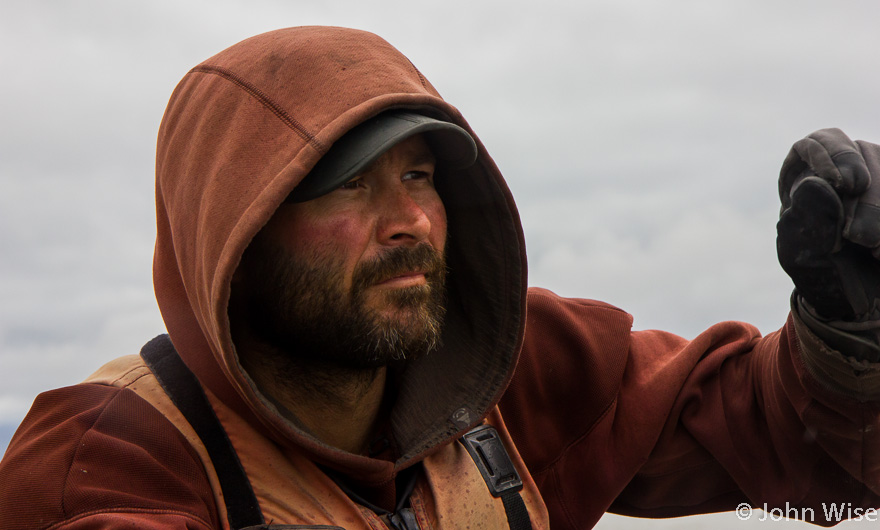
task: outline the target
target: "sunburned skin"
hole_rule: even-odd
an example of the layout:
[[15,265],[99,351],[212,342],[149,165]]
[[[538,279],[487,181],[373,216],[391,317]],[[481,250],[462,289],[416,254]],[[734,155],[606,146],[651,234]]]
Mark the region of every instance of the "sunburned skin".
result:
[[[422,137],[418,135],[395,145],[365,171],[333,192],[303,203],[290,203],[282,205],[263,230],[296,256],[331,255],[343,263],[343,285],[346,290],[351,288],[353,272],[360,262],[372,259],[391,248],[427,243],[440,253],[444,251],[447,225],[445,209],[433,183],[435,164],[433,155]],[[378,291],[425,284],[424,271],[415,271],[382,281],[370,287],[368,301],[372,310],[387,316],[395,310]]]
[[[305,307],[302,297],[313,298],[317,292],[335,293],[300,317],[321,324],[334,338],[358,336],[340,328],[338,321],[315,320],[320,310],[334,304],[360,307],[377,327],[396,328],[404,336],[423,337],[428,327],[439,328],[443,310],[434,309],[430,301],[443,291],[444,252],[447,226],[445,207],[434,186],[435,158],[422,136],[414,136],[392,147],[363,172],[330,193],[305,202],[282,204],[254,241],[274,247],[279,254],[258,254],[257,262],[275,263],[286,255],[300,263],[292,280],[303,276],[306,270],[319,271],[317,281],[302,285],[283,298],[296,300],[296,306]],[[384,418],[383,407],[386,376],[385,365],[360,366],[336,359],[330,364],[322,365],[327,348],[318,348],[319,354],[306,359],[290,352],[302,351],[301,342],[289,347],[255,331],[246,305],[239,305],[232,319],[235,339],[244,366],[260,388],[281,403],[313,434],[324,443],[354,453],[362,453]],[[299,329],[299,321],[281,322],[278,329]],[[283,275],[266,292],[284,291]],[[253,286],[239,283],[236,292],[255,292]],[[395,355],[407,358],[421,353],[408,349]],[[291,380],[308,373],[307,379],[291,385]],[[273,314],[285,314],[283,310],[272,310]]]

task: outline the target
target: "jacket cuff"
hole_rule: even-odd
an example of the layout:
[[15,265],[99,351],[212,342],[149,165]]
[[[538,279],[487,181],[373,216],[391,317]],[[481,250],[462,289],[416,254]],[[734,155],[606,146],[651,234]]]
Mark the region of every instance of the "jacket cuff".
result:
[[[860,401],[880,401],[880,362],[871,362],[866,359],[880,358],[880,346],[860,330],[846,330],[836,326],[831,322],[827,322],[818,317],[800,297],[792,296],[792,310],[796,333],[801,345],[801,356],[805,366],[810,375],[821,384],[835,392]],[[880,321],[872,323],[872,331],[880,329]]]

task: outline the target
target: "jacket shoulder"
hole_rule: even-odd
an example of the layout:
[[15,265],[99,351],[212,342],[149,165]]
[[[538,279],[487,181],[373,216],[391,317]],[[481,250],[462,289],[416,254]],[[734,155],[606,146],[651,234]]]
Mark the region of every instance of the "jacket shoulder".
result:
[[181,527],[217,528],[213,495],[199,457],[177,428],[156,409],[135,393],[125,388],[92,383],[84,383],[40,394],[14,436],[0,465],[0,527],[5,529],[46,528],[109,514],[118,522],[124,521],[127,513],[139,521],[148,513],[164,521],[179,520]]
[[[530,288],[528,292],[527,305],[527,320],[524,347],[524,354],[529,355],[534,348],[545,350],[549,347],[555,349],[553,343],[563,340],[566,345],[570,346],[572,340],[581,345],[580,351],[598,347],[607,351],[609,347],[627,348],[629,343],[629,335],[632,330],[633,319],[630,314],[608,303],[587,299],[562,297],[548,290],[539,288]],[[572,351],[569,346],[558,351]]]
[[[523,347],[514,376],[500,404],[507,425],[518,445],[528,445],[536,450],[526,450],[525,458],[536,470],[548,465],[559,455],[560,449],[586,433],[606,412],[616,398],[626,365],[631,344],[632,317],[626,312],[606,303],[583,299],[564,298],[544,289],[531,288],[528,293],[527,320]],[[555,432],[553,441],[546,439],[542,433]]]
[[607,311],[611,314],[616,313],[631,325],[632,321],[632,317],[626,311],[605,302],[590,299],[578,298],[568,298],[560,296],[547,289],[535,287],[528,288],[528,309],[531,311],[545,311],[585,310],[591,310],[599,312]]

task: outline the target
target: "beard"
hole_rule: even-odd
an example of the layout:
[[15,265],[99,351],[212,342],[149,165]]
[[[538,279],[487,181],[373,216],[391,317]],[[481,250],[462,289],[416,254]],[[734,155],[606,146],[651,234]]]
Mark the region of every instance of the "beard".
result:
[[[376,369],[393,361],[425,355],[439,346],[445,306],[446,257],[426,242],[413,247],[397,247],[370,261],[361,263],[354,270],[350,289],[344,290],[344,269],[342,261],[314,253],[305,257],[292,256],[282,248],[255,239],[242,258],[241,268],[245,271],[245,281],[232,292],[235,303],[243,300],[249,327],[258,339],[289,363],[353,370]],[[383,281],[414,270],[425,271],[426,284],[390,289],[380,289],[367,293],[369,288]],[[377,309],[368,306],[369,293]]]

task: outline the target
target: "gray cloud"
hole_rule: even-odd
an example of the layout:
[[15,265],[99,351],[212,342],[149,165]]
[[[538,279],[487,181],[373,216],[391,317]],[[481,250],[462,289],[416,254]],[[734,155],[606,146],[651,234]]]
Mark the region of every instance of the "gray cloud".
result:
[[132,352],[163,328],[151,290],[150,265],[153,238],[152,169],[156,129],[171,89],[191,66],[244,37],[279,27],[309,24],[345,25],[377,32],[408,55],[445,96],[464,112],[506,175],[520,206],[530,254],[531,283],[573,296],[604,299],[634,313],[639,328],[658,327],[691,337],[718,319],[747,319],[767,333],[784,323],[790,285],[775,259],[776,171],[790,144],[813,129],[836,125],[858,138],[880,141],[876,95],[880,80],[876,64],[878,3],[872,1],[760,0],[600,0],[588,2],[448,1],[441,6],[397,1],[359,2],[212,1],[127,3],[86,0],[79,2],[22,2],[7,10],[0,24],[4,81],[0,87],[0,317],[0,424],[0,439],[21,418],[35,395],[46,388],[76,383],[109,359]]

